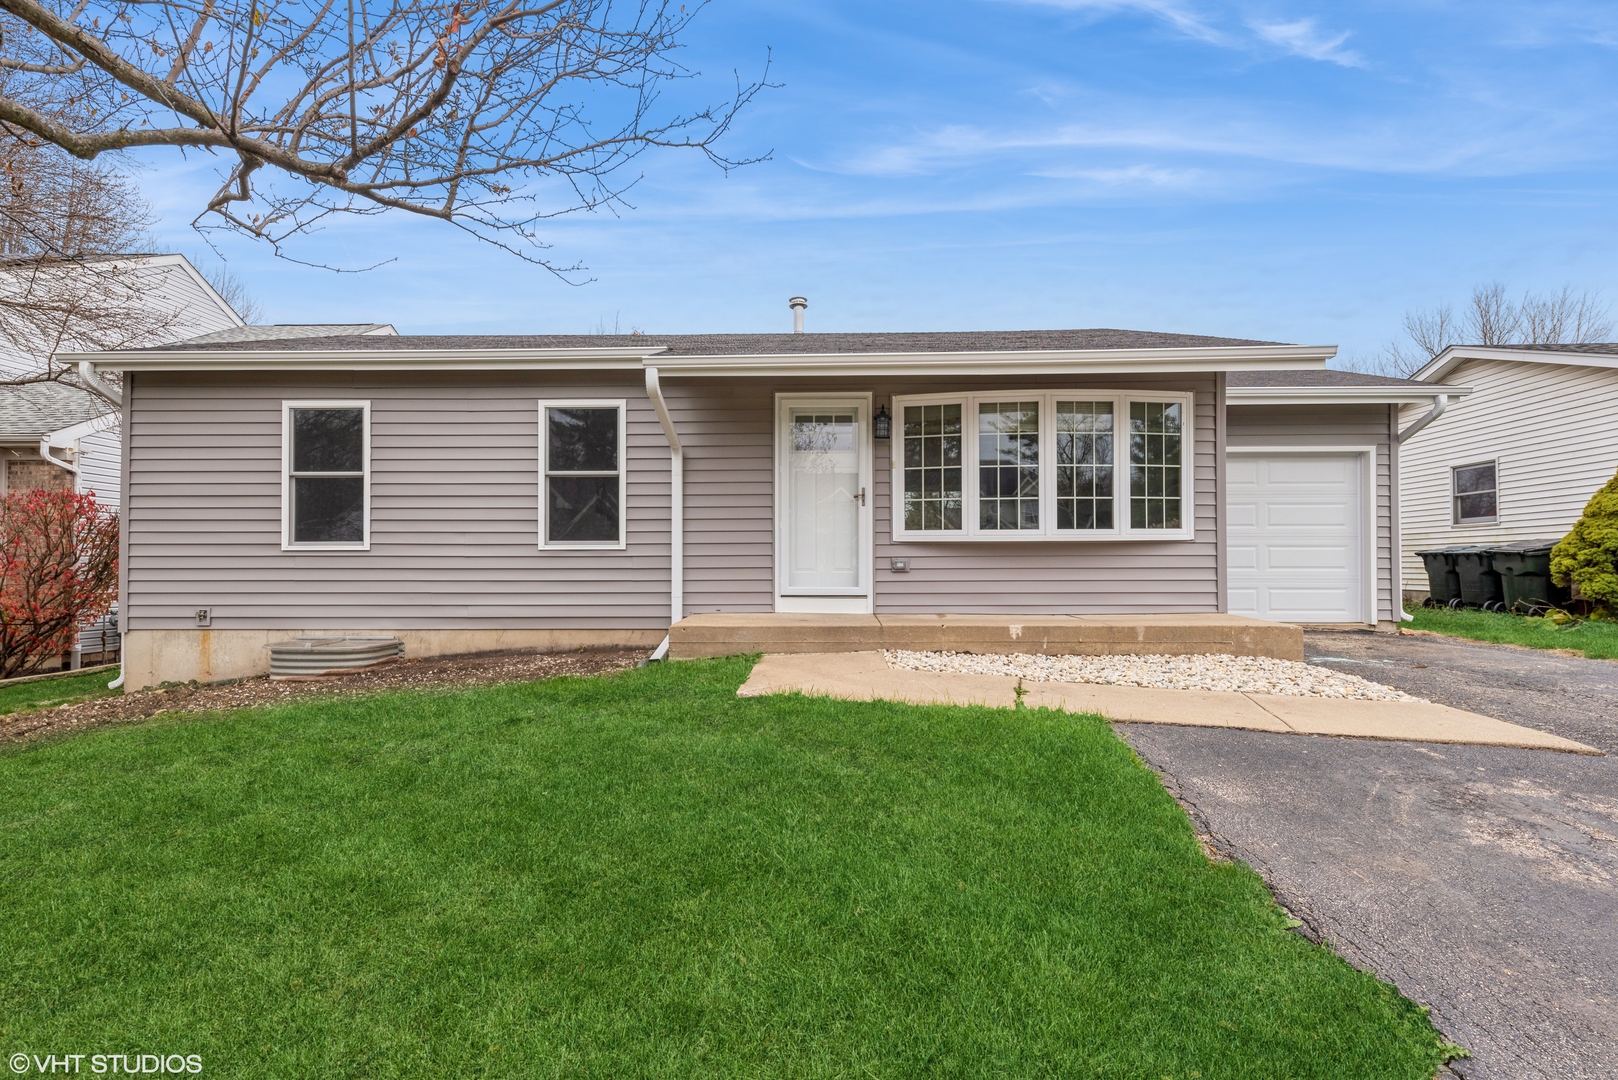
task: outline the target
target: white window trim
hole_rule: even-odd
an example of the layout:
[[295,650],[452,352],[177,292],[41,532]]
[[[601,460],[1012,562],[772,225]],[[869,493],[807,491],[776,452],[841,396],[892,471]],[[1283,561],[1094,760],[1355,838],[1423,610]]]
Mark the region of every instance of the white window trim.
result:
[[[1017,390],[894,396],[891,406],[894,430],[890,445],[891,534],[895,542],[1100,542],[1183,541],[1195,539],[1195,398],[1191,392],[1075,389]],[[1040,401],[1040,528],[1036,530],[984,530],[979,528],[977,472],[978,468],[977,409],[981,402]],[[903,409],[907,406],[960,402],[963,406],[963,528],[959,530],[906,530],[903,519]],[[1055,407],[1057,401],[1104,401],[1112,403],[1114,412],[1114,528],[1107,530],[1061,530],[1056,528]],[[1181,496],[1183,528],[1177,529],[1134,529],[1129,527],[1128,413],[1131,402],[1182,403],[1182,435]]]
[[[538,403],[539,447],[539,471],[538,482],[539,514],[538,549],[543,550],[627,550],[627,399],[541,399]],[[571,542],[551,542],[547,540],[549,504],[547,479],[549,475],[547,409],[615,408],[618,414],[617,449],[619,492],[619,534],[617,541]]]
[[[1377,465],[1378,447],[1373,445],[1342,444],[1338,445],[1302,445],[1226,446],[1226,458],[1233,456],[1257,456],[1294,454],[1355,455],[1360,461],[1359,533],[1361,546],[1361,608],[1364,623],[1372,627],[1378,625],[1379,588],[1378,571],[1379,551],[1377,493]],[[1220,536],[1221,547],[1225,544],[1225,536]],[[1398,557],[1396,551],[1393,556],[1396,566]]]
[[[371,423],[371,402],[367,400],[323,400],[283,400],[283,417],[281,485],[281,534],[283,551],[369,551],[371,543],[372,490]],[[362,411],[363,435],[362,445],[363,483],[363,539],[359,542],[294,542],[292,536],[292,413],[293,409],[358,409]]]
[[[1501,516],[1499,459],[1480,460],[1450,467],[1450,506],[1452,527],[1463,528],[1498,526]],[[1494,474],[1495,514],[1487,518],[1460,519],[1458,513],[1458,502],[1459,494],[1456,489],[1456,473],[1462,469],[1479,467],[1485,465],[1493,466]]]

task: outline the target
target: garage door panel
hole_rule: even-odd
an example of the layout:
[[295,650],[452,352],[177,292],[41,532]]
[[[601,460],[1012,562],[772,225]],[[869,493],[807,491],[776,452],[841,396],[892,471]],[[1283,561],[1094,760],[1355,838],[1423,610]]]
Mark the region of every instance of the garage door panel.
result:
[[1343,499],[1334,503],[1278,501],[1271,500],[1264,504],[1266,524],[1272,527],[1302,526],[1338,530],[1347,525],[1351,517],[1357,516]]
[[1260,454],[1232,454],[1227,484],[1226,551],[1228,608],[1234,613],[1279,620],[1306,622],[1359,622],[1365,617],[1362,605],[1361,456],[1343,453],[1289,453],[1278,451]]
[[1355,486],[1355,462],[1341,458],[1307,460],[1301,455],[1287,458],[1257,459],[1265,463],[1258,471],[1273,485],[1300,486],[1315,490],[1323,486],[1336,486],[1342,488]]
[[1317,570],[1334,573],[1340,571],[1349,563],[1352,553],[1348,545],[1324,545],[1292,546],[1272,544],[1265,549],[1264,568],[1273,571]]
[[[1295,619],[1308,622],[1323,621],[1320,617],[1321,612],[1348,611],[1357,606],[1353,595],[1348,589],[1271,588],[1263,590],[1270,614],[1266,617],[1278,619]],[[1331,621],[1354,621],[1347,617]]]
[[1227,568],[1232,571],[1239,570],[1258,570],[1259,547],[1255,546],[1233,546],[1227,545]]

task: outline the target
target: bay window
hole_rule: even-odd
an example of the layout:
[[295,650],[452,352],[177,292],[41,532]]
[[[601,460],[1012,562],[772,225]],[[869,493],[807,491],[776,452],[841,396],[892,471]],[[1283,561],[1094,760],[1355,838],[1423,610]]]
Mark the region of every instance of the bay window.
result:
[[1191,539],[1191,393],[1067,390],[1005,393],[899,396],[892,403],[902,431],[893,442],[893,533],[896,540],[1022,540]]

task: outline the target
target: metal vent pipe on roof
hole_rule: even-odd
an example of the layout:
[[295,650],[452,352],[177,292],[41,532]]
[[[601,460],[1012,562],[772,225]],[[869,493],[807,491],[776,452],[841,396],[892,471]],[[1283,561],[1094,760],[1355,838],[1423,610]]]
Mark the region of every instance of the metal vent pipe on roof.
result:
[[789,305],[793,311],[794,333],[804,333],[804,311],[808,305],[807,299],[798,295],[789,299]]

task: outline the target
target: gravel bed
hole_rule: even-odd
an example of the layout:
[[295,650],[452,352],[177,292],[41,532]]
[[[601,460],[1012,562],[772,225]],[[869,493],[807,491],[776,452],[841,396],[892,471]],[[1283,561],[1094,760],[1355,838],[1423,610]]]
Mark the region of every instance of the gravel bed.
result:
[[1033,682],[1066,682],[1364,700],[1419,701],[1423,699],[1356,676],[1305,663],[1272,658],[1215,654],[1173,655],[1082,655],[989,654],[888,650],[883,653],[890,668],[921,671],[1014,676]]
[[136,721],[167,713],[215,713],[234,709],[269,706],[298,699],[438,687],[459,687],[542,680],[563,675],[597,675],[635,667],[648,653],[643,650],[589,650],[566,653],[511,652],[411,659],[364,669],[350,674],[309,681],[271,681],[267,676],[214,684],[180,684],[0,716],[0,744],[113,723]]

